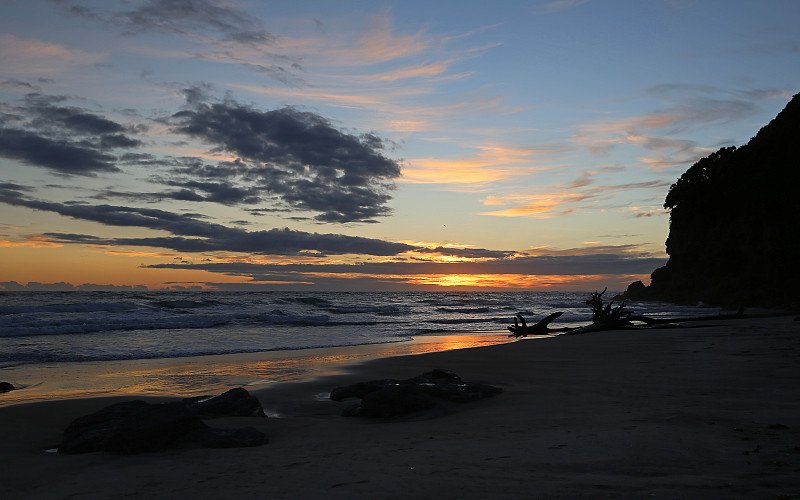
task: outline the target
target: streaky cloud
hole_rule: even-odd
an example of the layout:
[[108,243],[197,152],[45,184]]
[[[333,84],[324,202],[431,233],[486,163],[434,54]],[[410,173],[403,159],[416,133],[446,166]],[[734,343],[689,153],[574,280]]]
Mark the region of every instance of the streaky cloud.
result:
[[82,5],[78,3],[60,0],[54,3],[69,5],[68,12],[74,15],[95,21],[118,26],[132,34],[150,31],[188,36],[209,35],[218,35],[222,40],[245,44],[265,44],[274,41],[275,37],[266,31],[261,20],[233,6],[228,2],[209,0],[146,0],[131,10],[115,11]]
[[12,183],[0,184],[0,202],[11,205],[52,212],[76,219],[97,222],[108,226],[137,227],[167,231],[174,236],[135,238],[102,238],[90,235],[59,233],[45,233],[47,237],[56,242],[99,245],[123,245],[167,248],[184,252],[228,251],[268,255],[296,255],[310,252],[317,257],[332,254],[360,254],[382,256],[396,255],[417,248],[411,245],[371,238],[332,234],[310,233],[287,228],[256,231],[251,231],[206,221],[199,214],[178,214],[159,209],[106,205],[68,204],[33,199],[26,196],[22,187]]

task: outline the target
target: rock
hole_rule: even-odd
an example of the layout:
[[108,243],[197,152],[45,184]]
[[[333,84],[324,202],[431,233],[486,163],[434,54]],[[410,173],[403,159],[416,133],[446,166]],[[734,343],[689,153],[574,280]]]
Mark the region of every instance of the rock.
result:
[[244,416],[267,417],[259,400],[243,388],[234,388],[216,397],[204,396],[183,399],[183,404],[203,417]]
[[59,449],[60,453],[82,453],[100,451],[127,453],[137,453],[162,449],[183,442],[198,438],[207,427],[197,415],[185,406],[177,403],[161,404],[150,404],[139,400],[111,405],[91,414],[76,419],[65,429]]
[[449,370],[436,369],[406,380],[386,379],[358,383],[334,389],[331,393],[331,399],[339,401],[348,397],[362,397],[361,404],[343,409],[342,416],[359,416],[385,418],[403,415],[432,408],[448,402],[462,403],[500,394],[502,389],[489,385],[462,381],[461,377]]
[[206,430],[202,436],[201,441],[202,446],[210,448],[256,447],[268,443],[268,439],[265,434],[252,427],[243,427],[245,428],[229,429],[210,428]]
[[11,391],[15,389],[14,385],[8,382],[0,382],[0,393],[3,393]]
[[445,381],[456,383],[461,382],[461,377],[450,370],[442,369],[435,369],[408,380],[415,383],[437,383]]
[[330,399],[337,401],[341,401],[348,398],[353,397],[363,398],[368,394],[372,392],[377,391],[388,386],[396,385],[400,383],[400,381],[393,379],[382,379],[365,382],[359,382],[354,384],[333,389],[330,394]]
[[458,384],[437,384],[431,387],[426,388],[428,393],[438,398],[460,403],[472,401],[500,394],[503,389],[491,385],[465,382]]
[[386,418],[404,415],[418,411],[433,408],[437,403],[434,397],[418,385],[409,383],[402,384],[386,387],[368,394],[362,399],[360,407],[360,415],[370,417]]
[[257,446],[269,442],[265,435],[252,427],[240,429],[211,429],[203,421],[201,416],[265,416],[258,400],[242,389],[234,389],[219,396],[211,398],[189,398],[175,403],[152,404],[139,400],[129,401],[108,406],[98,411],[75,419],[64,431],[58,452],[71,454],[101,451],[119,453],[139,453],[159,450],[187,443],[198,443],[212,448]]
[[638,280],[633,282],[629,284],[625,292],[619,296],[615,297],[614,296],[614,300],[620,301],[631,300],[635,301],[638,300],[647,300],[648,288],[642,281]]
[[150,405],[128,416],[120,421],[107,441],[103,450],[108,452],[127,453],[140,453],[165,449],[179,444],[196,441],[209,429],[198,416],[182,405],[176,404],[158,404]]

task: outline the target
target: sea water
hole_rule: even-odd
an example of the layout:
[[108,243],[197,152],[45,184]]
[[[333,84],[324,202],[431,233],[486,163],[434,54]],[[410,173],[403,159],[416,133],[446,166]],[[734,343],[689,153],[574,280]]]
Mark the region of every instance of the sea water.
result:
[[[530,324],[555,311],[565,312],[550,327],[573,327],[591,323],[591,311],[585,303],[591,292],[279,292],[155,291],[143,292],[0,292],[0,380],[48,372],[44,369],[58,367],[59,377],[80,378],[90,365],[95,379],[100,365],[108,372],[106,385],[123,384],[112,376],[115,371],[134,370],[137,360],[172,360],[170,367],[183,362],[184,372],[171,372],[173,380],[183,377],[194,380],[185,387],[190,392],[212,379],[217,380],[224,368],[192,361],[203,357],[243,353],[293,352],[293,358],[305,361],[282,364],[273,354],[269,380],[287,380],[288,371],[303,372],[299,364],[319,361],[322,357],[304,358],[301,353],[346,346],[381,345],[380,355],[409,352],[404,345],[415,339],[428,337],[461,339],[452,346],[479,345],[482,338],[506,339],[515,315],[521,314]],[[715,312],[661,303],[629,303],[626,307],[638,314],[656,317],[696,316]],[[436,343],[436,349],[448,349],[447,341]],[[149,390],[140,382],[129,382],[142,390]],[[472,337],[478,342],[464,343],[464,337]],[[97,387],[97,381],[86,381],[87,386]]]

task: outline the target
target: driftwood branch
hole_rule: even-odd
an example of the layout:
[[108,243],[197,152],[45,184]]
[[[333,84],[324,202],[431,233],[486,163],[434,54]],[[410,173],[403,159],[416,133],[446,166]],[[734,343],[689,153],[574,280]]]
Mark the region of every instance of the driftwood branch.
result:
[[514,319],[514,326],[510,326],[506,327],[513,333],[509,336],[520,337],[525,337],[528,335],[544,335],[554,331],[557,331],[549,328],[548,324],[563,314],[563,312],[556,312],[549,315],[533,325],[528,326],[524,318],[519,314],[516,315]]

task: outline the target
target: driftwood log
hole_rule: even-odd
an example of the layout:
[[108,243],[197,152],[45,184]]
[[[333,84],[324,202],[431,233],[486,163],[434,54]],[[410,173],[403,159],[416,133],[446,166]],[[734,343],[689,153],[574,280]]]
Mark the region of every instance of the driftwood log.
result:
[[509,336],[520,337],[525,337],[529,335],[545,335],[559,330],[550,329],[548,324],[563,314],[563,312],[556,312],[549,315],[533,325],[527,325],[526,320],[518,313],[514,319],[514,326],[510,326],[506,327],[513,333]]
[[[600,292],[595,291],[586,302],[592,309],[592,324],[574,328],[550,328],[549,324],[564,313],[556,311],[530,327],[520,313],[514,317],[514,325],[506,327],[512,332],[509,337],[525,337],[529,335],[544,335],[554,333],[558,333],[571,335],[608,330],[671,328],[681,327],[683,322],[706,321],[736,319],[747,317],[767,317],[784,315],[780,313],[773,313],[750,315],[745,315],[743,306],[734,313],[695,317],[673,318],[650,318],[640,315],[633,316],[633,311],[625,310],[625,303],[621,302],[615,308],[614,303],[616,299],[612,299],[608,304],[604,304],[602,297],[607,288]],[[634,322],[643,323],[640,325],[634,324]]]

